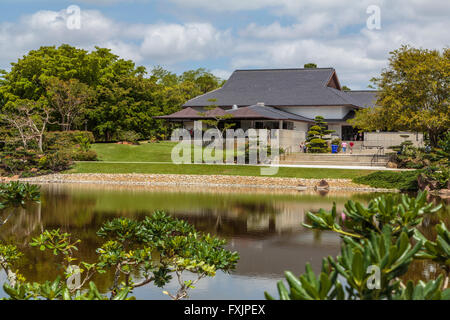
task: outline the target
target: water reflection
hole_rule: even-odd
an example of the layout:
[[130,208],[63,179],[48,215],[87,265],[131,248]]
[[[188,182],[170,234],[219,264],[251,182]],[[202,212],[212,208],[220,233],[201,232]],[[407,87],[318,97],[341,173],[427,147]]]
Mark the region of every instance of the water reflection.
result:
[[[321,208],[330,209],[335,201],[338,210],[342,210],[345,202],[350,199],[366,203],[378,194],[330,193],[323,195],[292,191],[269,193],[265,190],[210,189],[206,190],[188,188],[104,186],[76,185],[43,185],[41,204],[30,206],[27,210],[19,209],[1,230],[0,236],[3,241],[17,243],[26,256],[21,270],[29,281],[40,281],[54,278],[59,271],[54,269],[55,256],[28,246],[28,241],[45,229],[61,228],[82,240],[77,257],[90,263],[96,260],[95,250],[102,243],[95,233],[104,221],[117,217],[126,217],[140,219],[158,209],[190,222],[200,230],[214,234],[229,240],[228,249],[239,251],[241,258],[233,275],[219,274],[214,279],[203,279],[190,298],[209,299],[261,299],[264,289],[273,292],[277,280],[281,278],[285,270],[291,270],[296,273],[302,273],[306,262],[311,262],[315,271],[319,271],[322,257],[338,255],[340,247],[340,239],[335,233],[311,231],[300,226],[308,211],[316,211]],[[137,298],[165,299],[161,289],[150,286],[135,291]],[[430,264],[415,265],[410,278],[425,278],[424,270],[428,270],[428,275],[433,276]],[[112,279],[111,273],[95,278],[101,290],[106,290]],[[425,220],[425,232],[432,236],[431,226],[437,222],[432,218]]]

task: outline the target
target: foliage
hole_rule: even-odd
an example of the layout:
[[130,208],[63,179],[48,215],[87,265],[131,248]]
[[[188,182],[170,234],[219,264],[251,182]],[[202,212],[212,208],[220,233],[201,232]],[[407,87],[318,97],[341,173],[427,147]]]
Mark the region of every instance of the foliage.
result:
[[427,203],[427,192],[422,192],[416,198],[405,195],[384,195],[371,200],[365,208],[358,202],[350,200],[345,204],[345,210],[338,216],[335,203],[332,210],[328,212],[322,209],[317,213],[308,212],[307,216],[311,224],[304,223],[303,226],[311,229],[328,230],[358,238],[368,238],[371,232],[376,232],[381,233],[384,226],[389,225],[392,230],[392,235],[396,237],[402,232],[406,232],[409,237],[413,235],[415,228],[422,222],[425,215],[436,212],[441,209],[442,205],[434,207],[432,203]]
[[135,65],[133,61],[121,59],[109,49],[95,47],[91,52],[64,44],[58,47],[50,46],[31,51],[13,64],[10,72],[2,72],[2,80],[0,77],[0,106],[15,104],[17,100],[40,101],[52,109],[52,130],[59,129],[70,130],[83,128],[94,133],[97,141],[112,141],[119,131],[134,131],[146,138],[159,136],[164,133],[167,137],[169,128],[165,126],[164,121],[152,117],[177,112],[183,103],[192,98],[222,86],[223,81],[204,69],[190,70],[178,75],[158,67],[150,71],[148,77],[145,67]]
[[[233,270],[239,258],[238,254],[224,249],[226,241],[210,235],[199,232],[191,225],[185,221],[172,218],[164,213],[158,211],[141,221],[119,218],[105,222],[98,232],[98,236],[105,240],[97,250],[97,261],[93,263],[77,261],[76,254],[80,240],[71,240],[71,234],[57,230],[45,230],[38,236],[33,238],[30,245],[44,251],[48,250],[61,259],[60,264],[64,270],[65,283],[59,276],[56,280],[39,283],[28,283],[15,267],[22,255],[15,246],[0,243],[0,267],[6,272],[8,281],[3,287],[11,299],[90,299],[126,299],[133,289],[152,283],[159,287],[165,286],[175,274],[180,287],[176,293],[165,292],[174,300],[186,298],[190,289],[204,277],[213,277],[217,271],[229,272]],[[23,205],[26,199],[37,200],[38,188],[18,183],[14,183],[4,187],[5,191],[1,196],[5,199],[5,206]],[[102,274],[109,270],[113,271],[114,277],[109,297],[99,293],[91,279],[96,274]],[[183,281],[183,275],[187,272],[197,275],[197,279],[190,281]],[[79,277],[79,283],[69,284],[74,275]],[[84,287],[89,283],[89,288]]]
[[437,238],[435,242],[428,240],[420,231],[416,229],[414,234],[414,238],[418,240],[423,242],[425,250],[422,251],[417,254],[416,257],[422,259],[427,259],[432,260],[438,263],[446,269],[448,274],[450,271],[450,233],[447,229],[446,224],[442,222],[436,226]]
[[308,63],[304,65],[304,68],[317,68],[317,64],[313,63]]
[[130,143],[138,145],[139,144],[139,140],[143,138],[142,137],[140,134],[133,131],[119,131],[117,135],[117,140],[120,141],[130,142]]
[[360,176],[353,179],[355,183],[368,185],[375,188],[382,188],[397,189],[403,191],[418,191],[418,185],[417,181],[420,171],[402,171],[398,172],[392,171],[378,171],[365,176]]
[[[416,198],[411,198],[405,195],[395,198],[391,196],[382,196],[371,201],[366,208],[352,201],[346,203],[344,213],[337,217],[335,205],[330,213],[320,209],[319,213],[307,213],[313,225],[303,224],[307,227],[322,230],[332,230],[342,235],[343,239],[340,255],[334,259],[330,257],[323,259],[321,275],[316,276],[309,265],[306,266],[306,273],[297,278],[290,272],[286,272],[285,276],[289,286],[289,291],[281,280],[278,284],[279,297],[283,300],[325,300],[384,299],[393,300],[420,299],[449,300],[448,275],[450,256],[450,234],[443,222],[437,226],[438,237],[435,243],[427,239],[416,229],[426,215],[435,212],[440,208],[426,203],[426,193],[422,193]],[[416,285],[410,280],[405,286],[400,277],[406,273],[413,259],[431,259],[442,265],[446,273],[427,283],[421,281]],[[266,292],[266,299],[275,299]],[[416,243],[410,244],[414,236]]]
[[328,140],[331,138],[324,137],[334,132],[334,130],[326,130],[327,124],[322,116],[317,116],[315,119],[315,125],[310,128],[307,134],[307,139],[306,137],[307,145],[307,151],[313,153],[325,153],[330,151],[326,140]]
[[217,107],[214,103],[218,100],[216,99],[209,99],[208,101],[212,104],[206,107],[205,108],[206,112],[200,112],[199,115],[206,118],[201,120],[206,126],[213,127],[218,130],[219,130],[223,137],[225,131],[232,128],[236,125],[233,123],[227,122],[227,120],[231,120],[234,116],[231,114],[224,114],[222,115],[214,113],[214,110],[222,111],[222,109]]
[[[443,279],[442,275],[426,284],[421,282],[415,288],[411,281],[405,286],[398,277],[405,274],[415,255],[421,248],[422,241],[412,246],[406,233],[402,233],[394,242],[389,227],[385,227],[382,233],[372,232],[369,238],[358,242],[349,237],[344,237],[344,243],[341,249],[341,254],[335,259],[329,257],[322,262],[322,270],[319,276],[316,276],[309,265],[305,266],[307,271],[298,278],[290,272],[286,272],[285,276],[289,286],[289,292],[282,281],[278,281],[278,290],[281,300],[353,300],[357,299],[368,300],[388,299],[390,300],[418,298],[427,299],[441,299],[446,300],[450,299],[450,289],[442,289]],[[372,275],[371,266],[378,266],[380,271],[378,283],[376,279],[371,279]],[[265,293],[267,299],[274,299],[270,294]],[[374,286],[369,287],[368,283]],[[341,279],[345,279],[344,284]]]
[[418,49],[406,46],[393,51],[389,60],[389,67],[383,71],[380,77],[371,80],[380,90],[377,101],[377,107],[362,109],[356,113],[355,118],[348,121],[354,126],[366,131],[379,130],[391,130],[425,132],[429,135],[431,145],[436,147],[440,136],[447,132],[450,125],[449,94],[450,68],[450,49],[434,50]]

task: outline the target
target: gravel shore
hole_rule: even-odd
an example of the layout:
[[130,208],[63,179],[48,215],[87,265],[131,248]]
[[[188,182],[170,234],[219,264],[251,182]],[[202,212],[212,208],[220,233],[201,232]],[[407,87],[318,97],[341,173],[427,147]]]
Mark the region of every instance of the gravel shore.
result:
[[[233,176],[219,175],[187,175],[165,174],[52,174],[43,176],[19,179],[20,181],[34,183],[64,183],[118,185],[177,186],[227,187],[246,188],[281,189],[299,190],[300,189],[310,189],[314,190],[322,179],[310,179],[288,178],[266,177]],[[356,191],[375,192],[391,192],[396,190],[388,189],[379,189],[353,183],[350,179],[326,179],[330,190]]]

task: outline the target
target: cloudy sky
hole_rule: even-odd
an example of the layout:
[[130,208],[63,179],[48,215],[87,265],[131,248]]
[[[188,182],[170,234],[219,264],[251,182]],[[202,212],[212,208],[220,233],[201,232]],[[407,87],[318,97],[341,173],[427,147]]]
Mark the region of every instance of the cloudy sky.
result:
[[[450,1],[445,0],[234,0],[43,0],[0,0],[0,69],[10,69],[10,64],[30,50],[46,45],[57,45],[65,43],[90,50],[96,46],[112,48],[113,52],[148,68],[159,65],[176,72],[203,67],[226,79],[233,70],[240,68],[289,68],[302,67],[305,63],[314,62],[320,67],[335,67],[342,83],[354,89],[366,89],[371,77],[376,76],[387,63],[389,52],[403,44],[409,44],[417,47],[441,49],[450,45]],[[366,12],[371,5],[380,8],[380,29],[368,28],[367,21],[375,22],[371,17],[374,11]],[[80,8],[80,19],[76,19],[76,10],[67,10],[73,4]]]

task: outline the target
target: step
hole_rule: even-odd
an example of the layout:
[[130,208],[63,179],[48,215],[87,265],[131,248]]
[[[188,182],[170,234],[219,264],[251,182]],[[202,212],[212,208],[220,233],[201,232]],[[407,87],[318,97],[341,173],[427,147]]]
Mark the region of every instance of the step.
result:
[[[371,162],[374,157],[372,155],[368,156],[362,155],[320,155],[321,156],[313,155],[304,155],[293,154],[283,157],[287,161],[343,161],[352,162],[357,161]],[[385,161],[389,160],[387,156],[380,156],[376,157],[381,161],[381,160]]]
[[382,166],[386,166],[387,162],[356,162],[347,162],[325,161],[282,161],[281,159],[280,164],[295,165],[319,165],[340,166],[375,166],[379,167]]

